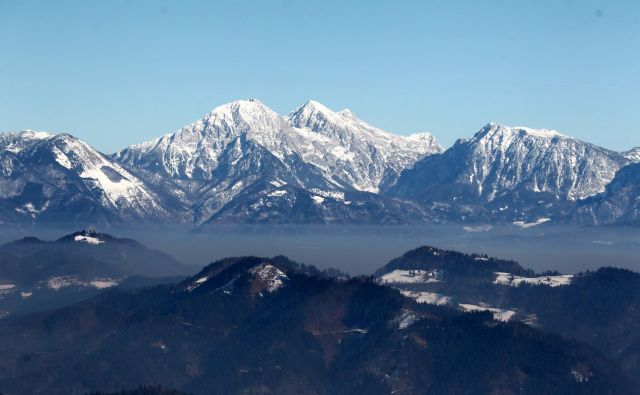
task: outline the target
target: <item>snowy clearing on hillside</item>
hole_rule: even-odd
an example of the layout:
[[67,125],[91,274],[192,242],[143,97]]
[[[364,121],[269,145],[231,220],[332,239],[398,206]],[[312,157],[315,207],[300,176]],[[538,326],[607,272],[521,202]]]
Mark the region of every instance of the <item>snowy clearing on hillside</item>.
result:
[[401,284],[426,283],[431,283],[438,282],[437,274],[437,270],[430,271],[418,270],[400,270],[398,269],[391,272],[387,273],[380,277],[379,282],[383,284],[394,284],[392,283]]
[[466,312],[483,311],[490,311],[493,315],[493,319],[506,322],[512,318],[515,313],[515,311],[503,309],[495,308],[488,306],[484,305],[464,304],[459,304],[459,306],[462,310]]
[[119,281],[114,279],[106,278],[95,278],[91,280],[81,280],[76,276],[58,276],[50,278],[47,282],[47,287],[53,290],[58,291],[64,288],[75,286],[88,287],[92,287],[98,289],[103,289],[111,287],[118,285]]
[[110,279],[97,279],[89,282],[89,286],[90,285],[95,288],[100,289],[104,289],[112,287],[118,285],[118,282]]
[[274,266],[266,263],[264,263],[251,269],[250,273],[265,283],[266,283],[268,292],[271,293],[275,291],[284,286],[284,281],[288,280],[286,274]]
[[187,291],[190,292],[192,291],[207,281],[208,281],[209,277],[202,277],[196,280],[187,287]]
[[418,303],[432,304],[439,305],[446,305],[451,301],[450,297],[440,294],[431,292],[419,291],[415,291],[401,290],[402,295],[414,299]]
[[0,284],[0,295],[1,295],[13,292],[15,289],[16,285],[14,284]]
[[407,310],[403,310],[403,312],[396,320],[398,323],[398,329],[402,330],[407,328],[420,319],[412,313],[413,312]]
[[574,275],[568,275],[543,276],[537,277],[523,277],[504,272],[496,272],[496,279],[494,280],[494,284],[505,285],[517,287],[521,284],[538,285],[543,285],[553,287],[568,285],[572,282]]

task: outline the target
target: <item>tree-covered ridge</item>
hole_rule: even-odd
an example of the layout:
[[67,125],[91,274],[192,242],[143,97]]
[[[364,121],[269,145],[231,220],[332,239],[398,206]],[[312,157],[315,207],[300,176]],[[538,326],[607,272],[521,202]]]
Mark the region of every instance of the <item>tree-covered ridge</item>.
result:
[[283,259],[249,257],[218,261],[184,282],[133,291],[113,290],[76,305],[54,312],[0,322],[0,387],[9,393],[64,394],[97,391],[112,392],[141,385],[159,385],[197,394],[210,393],[213,388],[220,393],[332,394],[409,392],[414,393],[521,393],[528,394],[573,393],[632,393],[632,385],[613,363],[586,346],[542,333],[521,323],[497,323],[486,313],[465,314],[445,307],[419,304],[365,276],[349,279],[310,274]]

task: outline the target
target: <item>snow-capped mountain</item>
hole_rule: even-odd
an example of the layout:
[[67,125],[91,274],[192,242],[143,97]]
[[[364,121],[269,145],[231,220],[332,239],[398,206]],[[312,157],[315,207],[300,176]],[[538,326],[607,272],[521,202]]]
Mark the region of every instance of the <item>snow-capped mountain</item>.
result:
[[[312,100],[283,117],[257,100],[249,98],[219,106],[199,120],[171,134],[128,147],[108,157],[68,134],[52,135],[41,132],[0,133],[0,223],[55,223],[84,225],[133,222],[169,224],[202,225],[223,222],[250,223],[322,223],[401,224],[439,221],[539,223],[572,219],[584,199],[602,193],[620,168],[640,160],[640,147],[622,153],[609,150],[564,135],[554,130],[513,127],[490,123],[469,139],[458,140],[450,149],[444,150],[428,132],[401,137],[371,126],[346,109],[336,112]],[[616,202],[635,197],[619,195],[632,189],[617,190]],[[600,218],[595,223],[618,221]],[[587,218],[583,207],[580,221]]]
[[606,190],[602,193],[579,202],[574,219],[580,223],[601,225],[603,224],[622,223],[631,224],[640,222],[640,163],[632,163],[620,169],[616,174],[614,179],[606,186]]
[[320,168],[325,168],[329,170],[327,174],[337,184],[364,191],[377,192],[387,184],[392,184],[403,169],[409,168],[417,161],[428,155],[444,151],[432,135],[426,132],[405,137],[396,135],[371,126],[358,118],[348,108],[339,112],[334,112],[318,102],[309,101],[289,114],[288,118],[292,125],[303,130],[305,134],[321,142],[324,150],[306,149],[300,151],[304,160]]
[[[238,100],[218,107],[201,119],[174,133],[137,145],[129,147],[113,155],[114,159],[159,190],[167,191],[191,209],[196,223],[201,223],[222,215],[223,208],[228,211],[243,194],[252,194],[252,204],[259,204],[261,198],[289,199],[292,195],[278,195],[277,189],[285,185],[315,196],[378,191],[381,185],[394,183],[400,172],[425,156],[443,150],[428,133],[405,137],[397,136],[365,124],[348,111],[337,113],[316,102],[310,101],[286,117],[279,115],[257,100]],[[272,215],[262,211],[261,218],[252,218],[250,222],[268,219]],[[323,216],[322,223],[335,216],[328,208]],[[386,198],[369,195],[370,199],[380,201]],[[247,214],[250,210],[250,205],[239,209]],[[322,205],[317,197],[315,203]]]
[[3,221],[62,222],[66,223],[85,222],[117,222],[133,219],[165,217],[166,212],[158,196],[147,189],[143,182],[84,142],[66,134],[51,135],[43,132],[24,131],[24,132],[0,134],[0,209]]
[[350,111],[334,112],[317,102],[310,101],[293,112],[286,118],[276,113],[256,99],[235,101],[218,107],[201,119],[176,132],[148,142],[126,148],[113,156],[120,162],[152,170],[159,170],[174,178],[212,180],[225,151],[236,148],[245,140],[261,146],[287,166],[300,160],[316,168],[324,178],[332,182],[336,187],[375,192],[385,180],[427,155],[443,150],[430,134],[426,133],[404,137],[395,135],[373,127],[356,118]]
[[512,217],[514,213],[532,210],[531,215],[541,214],[567,204],[602,192],[614,176],[616,171],[630,162],[624,155],[561,134],[554,130],[513,127],[490,123],[469,139],[459,140],[449,149],[442,154],[425,158],[403,173],[396,186],[390,189],[391,194],[426,202],[440,202],[448,204],[479,204],[498,212],[506,211]]

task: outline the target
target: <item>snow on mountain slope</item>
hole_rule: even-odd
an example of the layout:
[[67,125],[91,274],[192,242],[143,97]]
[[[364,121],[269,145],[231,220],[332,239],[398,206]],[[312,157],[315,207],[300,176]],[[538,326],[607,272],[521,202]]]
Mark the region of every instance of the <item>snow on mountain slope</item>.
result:
[[640,161],[640,147],[635,147],[630,150],[623,152],[622,153],[623,156],[632,162],[636,163]]
[[15,215],[24,216],[35,221],[49,217],[62,220],[66,217],[72,222],[74,218],[85,221],[112,219],[156,217],[165,214],[158,197],[146,189],[143,182],[84,142],[67,134],[51,135],[40,132],[25,131],[16,133],[0,133],[0,200],[10,207],[14,207]]
[[[378,192],[381,186],[395,182],[396,178],[403,169],[410,167],[417,161],[430,154],[442,152],[442,148],[429,133],[416,134],[406,137],[396,135],[371,126],[358,118],[348,108],[339,112],[334,112],[318,102],[309,101],[289,114],[288,118],[293,125],[303,130],[303,134],[312,140],[314,134],[325,138],[324,146],[329,155],[321,151],[311,151],[303,152],[303,158],[316,166],[328,168],[340,178],[338,182],[350,185],[356,189],[371,192]],[[336,169],[331,165],[336,162]]]
[[616,171],[630,161],[623,155],[561,134],[553,130],[512,127],[490,123],[470,139],[458,140],[455,145],[442,154],[425,158],[403,174],[397,184],[390,193],[419,200],[479,204],[498,202],[503,206],[501,210],[507,209],[509,205],[516,206],[521,202],[539,202],[544,198],[554,201],[575,201],[602,192],[607,184],[612,180]]
[[[506,222],[529,228],[543,219],[552,222],[572,216],[579,201],[602,192],[620,168],[640,159],[640,148],[618,153],[549,130],[488,124],[470,139],[460,140],[445,152],[429,133],[398,136],[367,124],[347,109],[335,112],[315,101],[309,101],[286,116],[279,115],[256,99],[237,101],[219,106],[199,120],[177,131],[144,143],[131,146],[107,157],[72,136],[30,131],[0,134],[0,223],[51,221],[128,221],[141,218],[167,223],[193,223],[197,225],[220,222],[279,223],[410,223],[429,221]],[[612,212],[607,216],[620,218]]]
[[278,181],[265,182],[257,181],[250,186],[244,189],[207,220],[204,225],[220,223],[250,223],[295,224],[405,224],[423,223],[428,221],[429,213],[413,202],[390,198],[367,192],[354,191],[338,192],[332,190],[316,188],[306,189]]
[[[277,114],[256,99],[234,101],[216,108],[204,117],[176,132],[148,142],[129,147],[115,154],[114,158],[122,163],[150,170],[161,170],[171,177],[178,178],[210,180],[219,164],[220,157],[230,144],[238,144],[238,138],[249,140],[263,147],[289,167],[293,162],[292,155],[319,170],[323,176],[337,187],[367,191],[376,191],[384,180],[428,154],[441,151],[441,148],[429,134],[401,137],[374,128],[357,119],[350,112],[336,113],[311,100],[285,118]],[[295,173],[297,169],[289,168]]]
[[585,224],[594,224],[598,225],[618,223],[640,223],[640,163],[632,163],[622,168],[616,173],[615,177],[606,187],[604,192],[579,202],[573,219],[577,222]]
[[[171,177],[178,178],[208,180],[212,178],[220,156],[229,145],[238,142],[237,137],[242,136],[274,150],[284,139],[288,125],[284,119],[255,99],[232,102],[218,107],[201,119],[181,129],[173,134],[168,134],[154,140],[126,148],[113,156],[119,161],[151,170],[162,171]],[[285,150],[277,155],[282,158],[286,154]]]
[[[259,200],[269,198],[273,182],[308,191],[315,189],[331,194],[342,194],[346,191],[377,191],[382,184],[395,181],[400,171],[428,154],[442,150],[429,133],[402,138],[369,126],[347,111],[336,113],[315,102],[308,102],[287,117],[280,116],[256,99],[235,101],[218,107],[201,119],[172,134],[126,148],[111,157],[158,190],[169,193],[188,207],[196,223],[203,223],[214,217],[222,218],[221,209],[241,215],[245,221],[260,221],[260,218],[245,218],[253,210],[241,207],[232,202],[248,192]],[[305,117],[330,119],[324,124],[308,125],[302,121]],[[282,201],[280,206],[288,206],[287,196],[274,196]],[[332,217],[332,213],[328,212],[315,220]]]
[[0,154],[5,151],[13,153],[17,153],[34,143],[51,137],[52,135],[46,132],[29,130],[27,130],[20,132],[6,132],[0,133]]

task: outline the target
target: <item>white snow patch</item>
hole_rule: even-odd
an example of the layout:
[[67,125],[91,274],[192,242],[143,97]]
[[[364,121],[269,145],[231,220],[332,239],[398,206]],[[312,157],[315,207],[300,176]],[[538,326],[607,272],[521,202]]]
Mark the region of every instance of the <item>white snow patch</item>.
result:
[[209,278],[209,277],[204,276],[206,277],[202,277],[196,280],[191,284],[187,287],[187,291],[191,292],[192,291],[210,279]]
[[523,130],[526,134],[532,136],[540,138],[566,137],[568,137],[555,130],[547,129],[537,129],[526,127],[521,126],[517,126],[512,128],[513,129]]
[[69,159],[65,153],[64,153],[58,148],[54,146],[52,149],[53,153],[54,153],[56,162],[60,164],[62,166],[68,169],[72,169],[72,165]]
[[89,286],[90,285],[98,289],[103,289],[112,287],[118,285],[118,282],[114,280],[108,279],[97,279],[89,282]]
[[338,159],[343,161],[347,161],[349,162],[354,161],[355,157],[355,153],[349,151],[344,147],[340,146],[336,146],[332,148],[330,152]]
[[432,304],[439,305],[445,305],[449,304],[451,300],[450,297],[440,294],[432,292],[400,290],[401,294],[405,296],[414,299],[418,303]]
[[47,282],[47,286],[51,289],[58,291],[61,289],[72,286],[82,286],[86,287],[89,286],[93,287],[97,289],[103,289],[111,287],[118,285],[118,281],[114,279],[106,278],[96,278],[92,280],[86,281],[81,280],[76,276],[57,276],[50,278]]
[[271,293],[283,287],[285,282],[288,278],[284,272],[272,265],[267,263],[263,263],[249,270],[249,272],[262,281],[266,283],[268,292]]
[[506,322],[512,318],[515,313],[515,311],[503,309],[495,308],[482,304],[483,305],[465,304],[459,304],[459,306],[462,310],[466,312],[483,311],[489,311],[493,313],[493,319]]
[[514,220],[513,225],[519,226],[520,228],[525,229],[533,227],[550,221],[550,218],[538,218],[536,221],[527,223],[528,222],[520,221],[515,221]]
[[79,235],[78,235],[74,237],[74,241],[85,242],[89,244],[98,245],[106,242],[95,237]]
[[521,284],[540,285],[555,287],[567,285],[571,284],[574,276],[572,275],[557,275],[551,276],[529,277],[523,277],[504,272],[496,272],[496,279],[494,280],[494,284],[507,285],[516,287]]
[[164,342],[160,341],[159,341],[155,343],[150,346],[160,349],[161,351],[166,353],[168,349],[168,348]]
[[431,283],[438,282],[437,274],[437,270],[430,271],[418,270],[402,270],[398,269],[391,272],[387,273],[380,277],[379,282],[383,284],[391,284],[395,283],[398,284],[427,283]]
[[116,181],[112,181],[100,168],[89,168],[91,169],[86,169],[80,174],[80,178],[93,180],[98,183],[101,189],[111,198],[113,202],[116,202],[118,198],[123,198],[130,199],[137,193],[139,193],[141,186],[123,177]]
[[288,192],[285,190],[275,190],[271,192],[266,196],[273,197],[281,197],[287,194]]
[[344,200],[345,196],[344,192],[338,191],[330,191],[324,190],[317,188],[313,188],[309,189],[309,191],[315,194],[323,197],[330,198],[337,200]]
[[47,286],[51,289],[57,291],[63,288],[69,287],[75,285],[83,285],[75,276],[58,276],[50,278],[47,282]]
[[0,284],[0,295],[10,293],[14,291],[16,286],[15,284]]
[[402,330],[407,328],[420,319],[414,315],[411,311],[405,310],[404,310],[402,314],[402,315],[397,318],[398,324],[398,329]]
[[17,207],[14,209],[15,211],[23,214],[27,214],[31,215],[32,218],[35,218],[37,214],[39,214],[47,209],[49,205],[49,201],[46,201],[44,205],[39,209],[36,208],[33,203],[30,202],[26,203],[21,207]]

